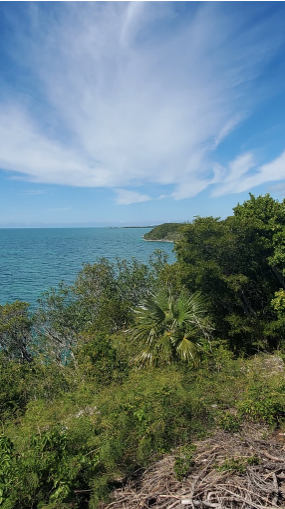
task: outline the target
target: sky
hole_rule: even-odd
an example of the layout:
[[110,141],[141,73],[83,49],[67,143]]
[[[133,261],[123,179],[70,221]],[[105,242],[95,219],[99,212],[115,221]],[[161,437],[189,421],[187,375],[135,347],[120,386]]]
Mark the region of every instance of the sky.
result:
[[226,217],[237,203],[247,200],[250,192],[256,195],[270,193],[276,200],[285,197],[285,2],[4,2],[0,4],[0,226],[63,226],[144,225],[175,221],[191,221],[195,215]]

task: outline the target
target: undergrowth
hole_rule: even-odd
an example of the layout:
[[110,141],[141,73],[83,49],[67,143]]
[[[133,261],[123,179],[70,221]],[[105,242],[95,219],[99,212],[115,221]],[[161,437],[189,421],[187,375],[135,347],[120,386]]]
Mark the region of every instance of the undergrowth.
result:
[[[259,368],[269,356],[261,355],[251,359],[235,359],[226,349],[219,347],[203,360],[197,371],[188,371],[183,364],[162,368],[130,369],[118,359],[116,371],[107,385],[95,381],[89,362],[87,375],[82,365],[75,371],[70,367],[65,370],[65,384],[51,395],[48,401],[43,396],[41,385],[41,367],[33,367],[34,372],[38,371],[39,387],[33,386],[33,397],[28,401],[22,398],[31,381],[24,371],[21,384],[13,388],[13,405],[7,407],[5,416],[11,416],[2,421],[3,431],[0,442],[0,506],[6,509],[20,507],[24,509],[51,507],[63,508],[67,503],[79,508],[87,497],[90,509],[96,508],[101,499],[106,499],[110,490],[138,468],[145,467],[156,458],[177,448],[174,470],[178,479],[183,479],[193,467],[195,449],[192,443],[194,438],[202,437],[218,426],[230,433],[236,433],[244,420],[261,421],[275,427],[282,427],[285,413],[284,395],[285,379],[284,370],[277,373]],[[252,458],[229,458],[220,468],[238,472],[256,460]]]

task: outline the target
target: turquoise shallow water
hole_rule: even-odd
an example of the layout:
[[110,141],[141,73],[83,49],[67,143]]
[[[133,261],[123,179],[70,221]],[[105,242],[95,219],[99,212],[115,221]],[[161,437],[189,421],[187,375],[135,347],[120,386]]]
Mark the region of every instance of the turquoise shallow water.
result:
[[0,229],[0,305],[17,300],[27,301],[34,307],[41,293],[63,280],[69,283],[73,282],[83,263],[94,263],[98,257],[105,257],[113,261],[116,257],[129,259],[134,257],[146,263],[150,255],[155,249],[164,250],[169,256],[169,263],[175,262],[175,256],[172,252],[173,244],[156,242],[144,242],[141,236],[151,229],[135,228],[121,228],[117,229],[99,228],[35,228],[33,229]]

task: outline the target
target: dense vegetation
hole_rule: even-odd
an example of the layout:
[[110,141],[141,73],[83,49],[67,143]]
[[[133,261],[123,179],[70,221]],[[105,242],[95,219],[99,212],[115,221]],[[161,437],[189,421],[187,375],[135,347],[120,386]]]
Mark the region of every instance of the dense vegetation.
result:
[[285,374],[283,361],[285,342],[284,316],[285,302],[285,204],[274,200],[268,195],[256,198],[251,195],[248,201],[236,207],[233,215],[224,220],[197,217],[193,223],[182,225],[180,238],[175,244],[177,263],[168,265],[164,255],[158,250],[147,266],[135,260],[112,263],[103,258],[93,265],[85,265],[73,286],[61,285],[43,295],[36,312],[30,313],[28,304],[20,302],[0,306],[0,406],[2,430],[0,437],[0,507],[7,509],[33,509],[96,508],[112,489],[124,482],[125,477],[176,446],[190,443],[193,437],[207,432],[216,425],[230,432],[237,430],[244,419],[258,420],[282,427],[285,415]]
[[153,241],[164,241],[173,242],[179,239],[180,234],[179,236],[180,227],[183,225],[180,223],[165,223],[155,227],[149,232],[148,232],[143,236],[144,240]]

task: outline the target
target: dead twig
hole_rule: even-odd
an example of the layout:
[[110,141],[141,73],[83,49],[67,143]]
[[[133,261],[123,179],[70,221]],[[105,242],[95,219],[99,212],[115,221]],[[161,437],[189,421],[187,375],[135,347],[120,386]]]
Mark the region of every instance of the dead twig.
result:
[[[264,431],[260,426],[256,431],[252,425],[246,429],[247,434],[237,434],[232,435],[223,431],[218,431],[213,435],[200,442],[195,442],[196,450],[193,460],[194,464],[185,478],[181,482],[176,478],[174,468],[176,459],[179,454],[179,450],[174,454],[166,456],[141,473],[140,477],[129,481],[125,486],[113,492],[113,499],[110,504],[103,505],[101,509],[136,509],[140,508],[171,509],[183,506],[195,509],[273,509],[281,506],[285,507],[281,485],[285,478],[285,454],[279,443],[271,441],[267,442],[259,438],[258,433]],[[251,459],[257,462],[251,465]]]

